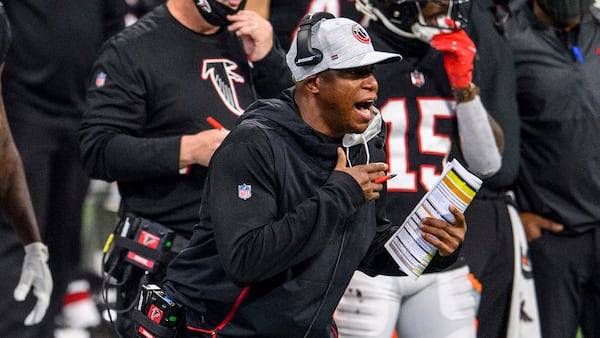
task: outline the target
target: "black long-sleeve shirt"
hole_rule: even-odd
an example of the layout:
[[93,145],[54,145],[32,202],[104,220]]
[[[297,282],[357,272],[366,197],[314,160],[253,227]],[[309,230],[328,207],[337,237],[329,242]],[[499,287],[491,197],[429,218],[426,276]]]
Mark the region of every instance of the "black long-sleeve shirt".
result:
[[[590,13],[584,15],[578,29],[568,34],[552,26],[538,22],[529,8],[525,7],[507,26],[507,34],[512,47],[516,66],[519,110],[522,125],[521,134],[520,170],[516,188],[517,198],[522,211],[530,211],[563,224],[570,231],[581,232],[598,225],[600,221],[598,198],[600,193],[600,139],[597,134],[600,128],[600,59],[598,47],[600,43],[600,11],[597,7]],[[574,45],[578,47],[582,60],[573,51]]]
[[6,99],[12,101],[23,101],[40,108],[49,115],[64,116],[79,118],[85,107],[85,94],[91,75],[91,67],[103,42],[124,27],[125,2],[120,0],[50,1],[26,0],[2,0],[12,26],[13,41],[10,47],[3,76],[3,91]]

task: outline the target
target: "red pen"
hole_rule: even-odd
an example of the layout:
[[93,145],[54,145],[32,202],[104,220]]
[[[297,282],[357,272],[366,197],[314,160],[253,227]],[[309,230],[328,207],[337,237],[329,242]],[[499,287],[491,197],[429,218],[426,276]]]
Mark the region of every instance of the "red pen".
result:
[[222,124],[221,124],[216,120],[212,117],[210,116],[206,118],[206,120],[211,126],[220,131],[222,130],[226,130]]
[[374,180],[374,183],[379,184],[380,184],[390,179],[395,177],[397,175],[395,174],[388,174],[390,175],[383,176],[378,178]]

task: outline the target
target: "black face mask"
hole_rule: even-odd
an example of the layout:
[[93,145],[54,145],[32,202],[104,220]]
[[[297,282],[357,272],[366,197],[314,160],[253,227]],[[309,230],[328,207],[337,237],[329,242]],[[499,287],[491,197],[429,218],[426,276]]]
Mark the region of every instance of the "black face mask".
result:
[[215,26],[221,26],[221,27],[229,25],[229,21],[227,19],[227,15],[232,15],[243,9],[245,6],[246,0],[242,1],[236,10],[229,7],[214,0],[191,0],[195,3],[196,7],[203,18],[209,23]]
[[558,24],[565,25],[573,23],[581,16],[585,13],[588,12],[594,0],[537,0],[538,3],[543,10],[547,14]]

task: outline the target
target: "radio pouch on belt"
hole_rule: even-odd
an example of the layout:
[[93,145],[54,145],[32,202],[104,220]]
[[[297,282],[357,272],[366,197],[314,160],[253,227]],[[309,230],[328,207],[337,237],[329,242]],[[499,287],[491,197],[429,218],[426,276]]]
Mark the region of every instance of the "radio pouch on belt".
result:
[[154,284],[144,284],[141,288],[137,302],[132,314],[135,324],[136,337],[155,338],[170,338],[175,337],[178,330],[184,323],[184,310],[182,306],[178,304],[168,297],[158,285]]
[[140,217],[126,216],[121,219],[114,232],[109,237],[104,249],[105,252],[109,251],[103,267],[105,272],[120,281],[122,279],[124,268],[123,261],[151,273],[155,273],[161,265],[167,263],[170,257],[171,249],[175,235],[174,231],[161,224]]

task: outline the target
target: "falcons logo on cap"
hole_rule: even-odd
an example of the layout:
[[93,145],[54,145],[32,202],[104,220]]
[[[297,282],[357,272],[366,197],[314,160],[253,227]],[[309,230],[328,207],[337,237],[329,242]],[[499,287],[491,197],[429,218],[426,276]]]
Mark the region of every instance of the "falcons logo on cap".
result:
[[370,43],[370,37],[365,29],[361,26],[355,23],[352,27],[353,34],[356,39],[361,42],[366,44]]
[[202,80],[210,79],[214,87],[224,104],[230,111],[239,116],[243,113],[244,109],[240,106],[237,93],[235,89],[234,82],[241,83],[245,83],[245,79],[240,75],[234,72],[238,67],[236,63],[230,60],[224,59],[208,59],[203,61],[202,72]]

